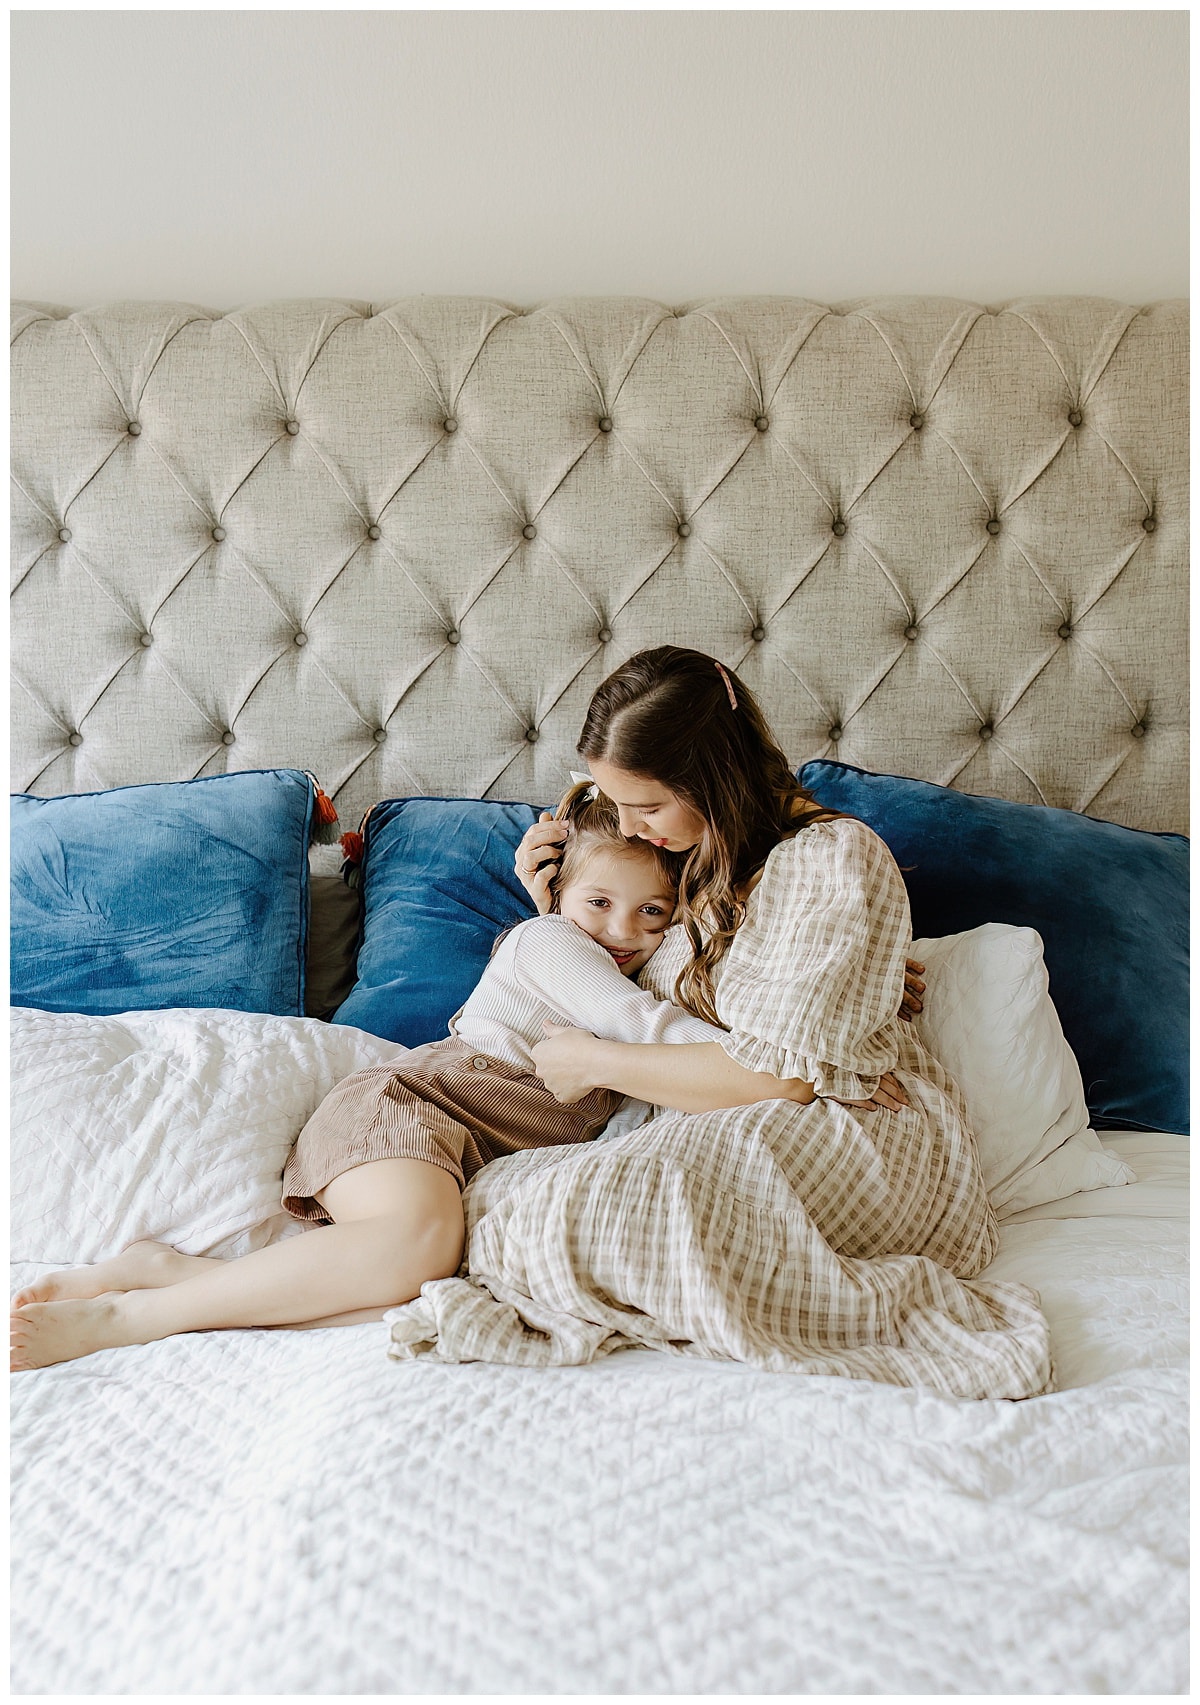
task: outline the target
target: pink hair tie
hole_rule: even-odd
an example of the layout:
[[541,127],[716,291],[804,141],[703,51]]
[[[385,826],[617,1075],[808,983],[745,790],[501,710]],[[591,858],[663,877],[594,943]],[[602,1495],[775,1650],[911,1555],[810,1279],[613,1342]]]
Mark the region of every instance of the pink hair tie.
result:
[[737,701],[731,680],[724,666],[718,661],[714,660],[716,668],[724,683],[731,707],[735,712],[737,708]]

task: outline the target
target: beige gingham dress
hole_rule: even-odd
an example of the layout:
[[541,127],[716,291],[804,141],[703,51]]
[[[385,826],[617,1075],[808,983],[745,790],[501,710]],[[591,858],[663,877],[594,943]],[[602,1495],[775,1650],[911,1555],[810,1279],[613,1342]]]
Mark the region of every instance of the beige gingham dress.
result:
[[[974,1398],[1023,1398],[1052,1388],[1048,1328],[1034,1291],[1015,1283],[971,1283],[997,1251],[997,1233],[959,1089],[897,1016],[911,932],[905,885],[884,842],[856,819],[811,824],[773,851],[718,974],[717,999],[730,1056],[750,1069],[813,1081],[819,1098],[805,1106],[779,1100],[704,1114],[664,1112],[639,1129],[607,1144],[515,1155],[482,1169],[465,1193],[468,1235],[463,1277],[427,1283],[420,1297],[389,1314],[391,1354],[546,1365],[586,1361],[617,1347],[641,1345],[689,1355],[734,1359],[765,1369],[865,1378]],[[867,1097],[885,1070],[895,1071],[912,1103],[898,1112],[845,1107],[824,1097]],[[677,929],[642,974],[655,993],[667,995],[690,949]]]

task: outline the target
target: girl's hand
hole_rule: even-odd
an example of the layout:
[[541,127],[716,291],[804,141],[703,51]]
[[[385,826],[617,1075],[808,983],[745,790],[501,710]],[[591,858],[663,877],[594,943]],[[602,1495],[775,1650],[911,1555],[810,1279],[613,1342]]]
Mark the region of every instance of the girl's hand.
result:
[[563,846],[569,832],[566,824],[555,819],[550,811],[542,811],[538,821],[527,830],[518,847],[515,857],[515,872],[543,916],[551,910],[550,884],[557,870]]
[[923,1009],[922,995],[926,987],[923,977],[925,966],[911,959],[905,961],[904,988],[899,1013],[901,1019],[911,1022]]
[[547,1021],[543,1026],[545,1038],[533,1046],[532,1053],[536,1069],[546,1086],[559,1102],[575,1103],[600,1086],[594,1074],[596,1037],[590,1032],[553,1024]]
[[881,1076],[877,1088],[872,1097],[862,1100],[852,1100],[844,1098],[828,1096],[823,1098],[846,1106],[872,1109],[881,1108],[891,1111],[897,1111],[910,1105],[910,1100],[905,1090],[893,1073],[889,1071]]

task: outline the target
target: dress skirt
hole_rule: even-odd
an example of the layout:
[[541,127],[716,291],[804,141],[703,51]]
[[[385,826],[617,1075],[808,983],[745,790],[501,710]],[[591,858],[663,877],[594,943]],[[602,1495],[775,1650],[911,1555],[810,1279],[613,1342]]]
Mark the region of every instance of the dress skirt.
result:
[[321,1103],[299,1134],[284,1168],[282,1205],[296,1219],[328,1224],[331,1217],[315,1198],[333,1179],[359,1165],[381,1158],[420,1159],[450,1172],[462,1187],[488,1160],[523,1150],[590,1141],[603,1128],[622,1098],[603,1088],[572,1104],[559,1103],[536,1075],[476,1050],[455,1036],[411,1050],[404,1059],[365,1069],[342,1080]]

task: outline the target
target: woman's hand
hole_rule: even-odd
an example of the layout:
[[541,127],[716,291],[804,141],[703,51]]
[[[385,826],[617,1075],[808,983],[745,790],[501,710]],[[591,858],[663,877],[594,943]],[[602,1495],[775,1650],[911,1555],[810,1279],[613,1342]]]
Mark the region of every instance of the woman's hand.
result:
[[926,987],[923,977],[925,965],[910,959],[905,962],[904,987],[899,1013],[902,1020],[911,1021],[923,1010],[923,1002],[921,997]]
[[875,1092],[870,1098],[859,1100],[829,1096],[823,1098],[845,1106],[871,1109],[882,1108],[891,1111],[897,1111],[910,1105],[908,1094],[891,1071],[882,1074]]
[[557,871],[559,858],[569,831],[566,824],[554,818],[551,812],[543,810],[538,821],[528,829],[519,844],[515,857],[515,872],[543,916],[550,911],[552,902],[550,884]]
[[556,1025],[547,1021],[542,1025],[546,1034],[543,1040],[533,1045],[532,1053],[537,1073],[557,1100],[563,1103],[577,1102],[600,1085],[595,1073],[597,1062],[595,1046],[597,1039],[593,1034],[579,1029]]

